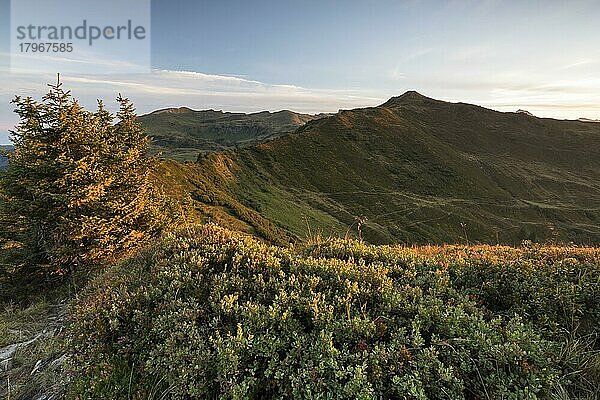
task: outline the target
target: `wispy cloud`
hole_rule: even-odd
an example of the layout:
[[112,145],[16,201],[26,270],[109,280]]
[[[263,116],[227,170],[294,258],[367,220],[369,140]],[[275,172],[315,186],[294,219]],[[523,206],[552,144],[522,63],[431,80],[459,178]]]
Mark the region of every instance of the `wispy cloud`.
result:
[[133,98],[138,98],[138,107],[143,109],[145,104],[167,103],[171,104],[176,103],[199,107],[218,107],[238,111],[251,111],[290,108],[300,111],[308,112],[337,111],[336,109],[376,104],[384,99],[358,91],[312,89],[286,84],[268,84],[235,76],[217,75],[188,71],[155,70],[150,74],[145,74],[122,76],[113,76],[109,79],[103,76],[81,77],[64,77],[65,84],[73,88],[74,93],[83,88],[87,94],[93,88],[101,86],[106,89],[123,92]]
[[[149,74],[98,75],[84,76],[61,76],[63,83],[85,106],[94,107],[97,99],[105,99],[109,108],[113,98],[119,93],[131,98],[140,113],[147,113],[160,108],[183,105],[198,109],[220,109],[228,111],[249,112],[288,109],[301,112],[313,113],[320,112],[334,112],[341,108],[353,108],[381,104],[385,99],[371,93],[359,90],[313,89],[285,84],[270,84],[237,76],[207,74],[191,71],[163,70],[154,70]],[[0,100],[3,105],[0,109],[0,130],[8,130],[17,121],[9,102],[15,94],[40,98],[47,89],[45,84],[57,80],[52,74],[40,75],[19,74],[0,77]]]

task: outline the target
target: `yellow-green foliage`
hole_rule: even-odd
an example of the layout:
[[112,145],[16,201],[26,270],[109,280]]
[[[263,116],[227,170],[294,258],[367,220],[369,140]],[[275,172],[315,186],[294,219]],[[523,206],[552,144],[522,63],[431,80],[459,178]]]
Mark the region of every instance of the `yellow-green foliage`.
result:
[[69,271],[104,257],[111,256],[144,241],[151,234],[159,230],[165,219],[159,212],[160,203],[156,198],[148,178],[152,160],[147,157],[148,138],[137,121],[134,108],[126,98],[118,97],[119,109],[115,116],[108,112],[100,101],[96,112],[87,111],[57,84],[52,86],[41,102],[17,96],[13,102],[21,121],[12,133],[14,148],[7,171],[0,176],[1,235],[4,240],[0,245],[18,254],[7,262],[13,274],[39,270],[44,264],[53,272]]
[[476,247],[406,248],[369,246],[359,242],[335,240],[295,249],[268,246],[254,239],[209,224],[169,235],[153,247],[111,269],[91,286],[89,294],[76,305],[69,330],[74,394],[82,398],[243,398],[452,399],[546,398],[557,392],[591,396],[598,385],[598,347],[593,336],[600,326],[600,265],[597,250]]

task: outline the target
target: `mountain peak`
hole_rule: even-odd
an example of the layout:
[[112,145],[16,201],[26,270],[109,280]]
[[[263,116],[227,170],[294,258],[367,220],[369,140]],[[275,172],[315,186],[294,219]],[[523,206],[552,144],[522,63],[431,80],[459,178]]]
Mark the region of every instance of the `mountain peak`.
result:
[[414,90],[410,90],[399,96],[398,97],[398,98],[409,99],[422,99],[427,98],[427,97]]
[[382,105],[387,106],[392,106],[406,104],[421,104],[429,102],[436,101],[433,99],[423,95],[418,92],[413,90],[410,90],[399,96],[391,97],[387,102]]
[[526,110],[522,109],[519,109],[515,112],[518,114],[524,114],[528,116],[534,117],[534,115],[530,112]]

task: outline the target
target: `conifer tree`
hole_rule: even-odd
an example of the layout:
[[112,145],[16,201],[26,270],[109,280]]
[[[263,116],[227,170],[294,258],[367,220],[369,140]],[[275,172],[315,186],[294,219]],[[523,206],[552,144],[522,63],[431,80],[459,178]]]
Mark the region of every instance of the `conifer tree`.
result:
[[107,111],[100,100],[96,112],[86,111],[62,86],[59,80],[39,102],[18,96],[13,100],[20,122],[11,133],[15,152],[10,156],[8,169],[0,177],[0,215],[5,249],[17,249],[18,257],[12,259],[14,269],[24,272],[40,272],[44,268],[53,272],[63,273],[91,265],[98,260],[118,254],[145,241],[164,227],[160,208],[162,203],[149,182],[150,169],[154,160],[147,155],[149,140],[138,122],[134,107],[128,99],[118,96],[119,111],[114,115]]

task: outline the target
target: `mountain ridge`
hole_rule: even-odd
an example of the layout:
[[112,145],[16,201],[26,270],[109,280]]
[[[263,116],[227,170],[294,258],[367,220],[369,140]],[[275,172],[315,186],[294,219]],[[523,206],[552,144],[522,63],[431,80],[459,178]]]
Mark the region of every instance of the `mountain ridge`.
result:
[[584,122],[543,119],[515,113],[504,113],[465,103],[451,103],[428,98],[414,91],[374,107],[344,110],[327,118],[310,121],[297,129],[295,133],[240,149],[205,155],[199,159],[200,170],[228,172],[211,175],[233,199],[297,238],[305,236],[309,229],[337,235],[356,230],[356,221],[365,216],[360,234],[373,243],[452,243],[464,241],[516,244],[523,240],[556,240],[580,243],[600,243],[600,126]]
[[[414,90],[409,90],[401,95],[392,97],[378,106],[341,110],[337,113],[304,114],[285,109],[278,111],[262,111],[247,113],[209,109],[203,110],[195,110],[185,106],[162,108],[140,116],[140,121],[153,139],[151,146],[154,153],[162,153],[164,157],[188,161],[196,159],[198,154],[254,145],[271,140],[277,137],[293,133],[299,128],[311,121],[356,110],[384,107],[394,110],[399,109],[417,110],[426,107],[434,107],[444,104],[460,104],[488,112],[510,114],[535,117],[531,113],[520,109],[515,112],[502,112],[485,108],[475,104],[460,102],[455,103],[435,99],[424,95]],[[575,121],[586,122],[598,122],[590,119],[581,118]]]
[[297,113],[287,110],[283,110],[276,112],[263,111],[249,114],[212,110],[193,110],[187,107],[174,107],[158,110],[139,117],[141,123],[153,140],[151,145],[154,152],[163,152],[167,158],[173,158],[183,160],[193,160],[197,158],[198,153],[213,151],[222,151],[232,148],[248,146],[270,140],[280,136],[292,133],[299,127],[311,120],[327,117],[326,113],[314,115]]

